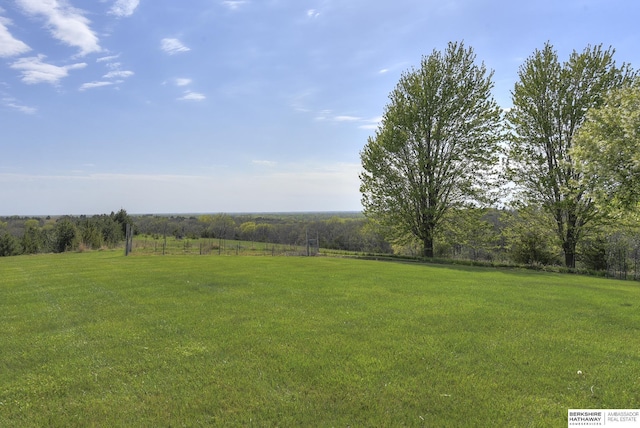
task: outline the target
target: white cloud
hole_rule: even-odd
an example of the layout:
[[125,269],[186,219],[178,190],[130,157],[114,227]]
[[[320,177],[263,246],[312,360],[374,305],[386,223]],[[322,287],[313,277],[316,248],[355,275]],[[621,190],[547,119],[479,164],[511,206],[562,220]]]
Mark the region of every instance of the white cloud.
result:
[[102,57],[96,59],[96,62],[110,62],[120,57],[120,54],[116,54],[118,55],[114,55]]
[[127,17],[132,15],[139,4],[139,0],[117,0],[108,13],[121,17]]
[[135,73],[133,71],[115,70],[104,75],[103,78],[107,79],[118,78],[127,78],[133,76]]
[[330,110],[322,110],[315,118],[315,120],[322,121],[327,120],[331,120],[332,111]]
[[222,4],[231,10],[237,10],[237,9],[245,4],[249,3],[248,1],[244,0],[224,0],[226,1],[222,1]]
[[92,52],[99,52],[101,49],[99,45],[98,37],[90,27],[90,20],[83,15],[83,12],[69,5],[63,0],[16,0],[26,13],[34,16],[39,15],[44,17],[53,37],[66,44],[80,49],[80,55],[85,55]]
[[360,129],[369,130],[373,130],[377,129],[383,118],[380,116],[368,119],[356,116],[348,115],[336,115],[330,110],[322,110],[316,115],[315,120],[320,121],[334,122],[345,123],[350,123],[359,124],[358,127]]
[[0,57],[9,57],[19,55],[30,51],[31,49],[27,44],[13,37],[9,31],[7,26],[11,25],[11,20],[0,16]]
[[192,81],[192,79],[186,78],[176,78],[175,80],[175,84],[178,86],[185,86],[189,85]]
[[177,39],[173,38],[165,38],[161,40],[161,49],[170,55],[173,55],[178,53],[190,51],[191,49],[182,44],[182,42]]
[[109,86],[114,84],[114,82],[108,81],[97,81],[93,82],[90,82],[82,84],[79,89],[80,91],[84,91],[88,89],[91,89],[100,87]]
[[308,9],[306,15],[307,13],[307,17],[312,18],[317,18],[320,16],[320,12],[315,9]]
[[355,116],[347,115],[334,115],[331,110],[322,110],[315,118],[315,120],[321,121],[344,122],[353,122],[360,121],[363,119]]
[[404,62],[400,62],[393,64],[387,66],[378,70],[376,74],[385,75],[405,68],[409,65],[405,60]]
[[70,70],[79,69],[86,67],[87,63],[79,63],[63,66],[58,66],[42,62],[45,55],[39,55],[36,57],[28,57],[19,59],[9,66],[13,69],[19,70],[22,74],[21,80],[27,84],[48,83],[54,85],[58,84],[61,79],[67,76]]
[[202,101],[206,99],[206,96],[200,93],[195,92],[191,91],[186,91],[182,97],[178,98],[178,100],[185,101]]
[[361,118],[353,116],[343,115],[339,115],[341,116],[336,116],[332,119],[339,122],[348,122],[357,121],[361,120]]
[[376,117],[369,119],[362,120],[363,124],[359,126],[360,129],[369,130],[374,130],[378,129],[379,126],[383,119],[380,115],[379,117]]
[[3,98],[1,103],[5,106],[21,112],[27,114],[34,114],[37,112],[37,108],[26,106],[19,104],[17,104],[15,99],[13,98]]

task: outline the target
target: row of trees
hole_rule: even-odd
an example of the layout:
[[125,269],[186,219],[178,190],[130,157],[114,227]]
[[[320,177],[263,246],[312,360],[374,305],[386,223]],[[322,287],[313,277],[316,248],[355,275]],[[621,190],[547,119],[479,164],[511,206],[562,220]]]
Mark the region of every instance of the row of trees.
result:
[[95,249],[103,247],[114,247],[118,245],[124,240],[126,224],[132,222],[131,218],[123,208],[119,212],[106,215],[72,217],[68,216],[55,219],[47,218],[28,218],[22,219],[15,217],[0,221],[0,256],[6,256],[54,252],[58,253],[82,248]]
[[320,247],[330,249],[350,251],[383,253],[391,251],[391,247],[380,233],[372,228],[364,216],[358,213],[312,214],[290,214],[252,215],[246,214],[234,215],[219,213],[221,214],[184,217],[148,216],[134,218],[134,224],[137,233],[158,237],[172,235],[177,238],[186,238],[190,239],[205,238],[265,242],[292,245],[304,245],[308,237],[318,238]]
[[380,253],[391,253],[391,247],[380,233],[372,228],[361,213],[317,214],[228,215],[224,214],[193,216],[158,216],[154,215],[130,216],[124,210],[108,215],[49,218],[29,218],[11,217],[0,220],[0,256],[54,252],[119,246],[125,238],[126,225],[131,224],[135,234],[150,236],[157,239],[169,236],[179,239],[193,239],[206,238],[224,240],[241,240],[296,245],[304,245],[308,237],[318,238],[320,247],[339,250]]
[[574,52],[562,63],[550,42],[532,54],[519,69],[519,79],[512,92],[513,107],[503,113],[491,94],[493,73],[477,62],[473,50],[460,43],[450,43],[444,52],[435,51],[422,59],[421,68],[406,71],[390,95],[380,127],[362,150],[361,193],[365,214],[382,228],[390,241],[398,245],[421,244],[421,256],[434,257],[435,241],[441,234],[449,214],[464,207],[485,207],[509,203],[518,214],[536,213],[536,224],[546,232],[551,230],[562,250],[565,266],[576,267],[579,245],[589,237],[605,233],[636,207],[640,197],[639,78],[628,65],[616,66],[613,48],[588,47],[582,52]]
[[[11,217],[0,220],[0,256],[49,252],[59,252],[120,246],[124,238],[124,231],[127,223],[132,225],[136,234],[160,241],[167,236],[185,240],[185,245],[196,239],[240,240],[299,246],[305,246],[309,239],[318,239],[320,248],[360,252],[422,256],[422,248],[418,241],[412,241],[389,243],[381,226],[358,213],[312,214],[234,215],[224,214],[193,216],[130,216],[123,209],[117,213],[90,217],[28,218]],[[434,236],[434,257],[528,265],[560,265],[563,250],[553,230],[553,219],[540,208],[527,207],[519,210],[484,208],[455,208],[447,211]],[[634,221],[619,222],[591,229],[577,246],[577,262],[581,268],[602,271],[607,270],[613,276],[625,277],[633,272],[634,277],[640,273],[640,234],[633,226]]]

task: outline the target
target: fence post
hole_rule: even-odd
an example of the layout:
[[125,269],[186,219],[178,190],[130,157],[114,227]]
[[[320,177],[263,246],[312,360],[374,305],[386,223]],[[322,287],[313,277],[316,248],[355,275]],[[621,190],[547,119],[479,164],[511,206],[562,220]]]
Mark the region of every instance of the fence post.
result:
[[126,226],[126,235],[125,252],[125,256],[127,256],[131,253],[132,249],[132,242],[133,236],[132,229],[131,225],[127,223]]

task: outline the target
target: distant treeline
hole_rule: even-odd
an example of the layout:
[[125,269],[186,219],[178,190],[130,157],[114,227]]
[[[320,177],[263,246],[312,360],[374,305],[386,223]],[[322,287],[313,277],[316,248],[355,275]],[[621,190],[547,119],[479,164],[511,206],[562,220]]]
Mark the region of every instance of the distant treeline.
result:
[[[0,256],[113,248],[123,244],[127,224],[131,224],[135,234],[157,239],[168,237],[190,240],[202,238],[249,241],[289,245],[307,245],[308,240],[317,240],[317,245],[323,249],[370,254],[392,254],[419,258],[421,251],[420,243],[410,237],[404,242],[391,244],[385,240],[383,228],[360,213],[349,212],[321,213],[176,215],[130,215],[123,209],[109,214],[88,216],[32,217],[0,217]],[[541,210],[529,208],[519,210],[467,208],[455,210],[450,213],[436,238],[435,255],[440,258],[534,266],[562,266],[562,248],[550,226],[551,219]],[[582,239],[578,255],[579,269],[606,272],[622,278],[640,271],[640,234],[635,229],[618,224],[594,229]]]
[[24,254],[51,253],[89,249],[112,248],[119,246],[123,241],[125,237],[126,224],[134,223],[131,217],[127,214],[126,210],[122,209],[116,213],[89,216],[33,217],[25,217],[15,216],[0,218],[0,256],[8,256]]
[[361,213],[341,212],[337,213],[294,213],[272,214],[222,214],[191,216],[160,216],[154,215],[138,216],[134,218],[135,233],[149,235],[153,237],[170,236],[180,239],[184,238],[189,239],[206,238],[263,242],[291,245],[305,245],[308,239],[317,239],[321,248],[358,252],[383,253],[390,253],[393,249]]
[[358,252],[387,253],[392,251],[391,247],[360,213],[261,214],[255,215],[242,214],[188,215],[128,215],[125,209],[107,215],[44,217],[22,217],[16,216],[0,218],[0,256],[111,248],[121,245],[125,238],[126,224],[132,224],[135,235],[147,235],[157,239],[164,236],[172,236],[178,239],[189,239],[208,238],[265,242],[282,244],[303,245],[310,239],[316,239],[321,248]]

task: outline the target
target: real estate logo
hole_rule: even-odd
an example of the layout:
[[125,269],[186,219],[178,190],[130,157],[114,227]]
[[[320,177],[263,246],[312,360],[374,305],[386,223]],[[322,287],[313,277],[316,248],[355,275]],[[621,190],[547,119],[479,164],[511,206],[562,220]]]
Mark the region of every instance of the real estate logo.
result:
[[568,409],[568,427],[595,427],[634,428],[640,428],[640,409],[615,410],[611,409]]

